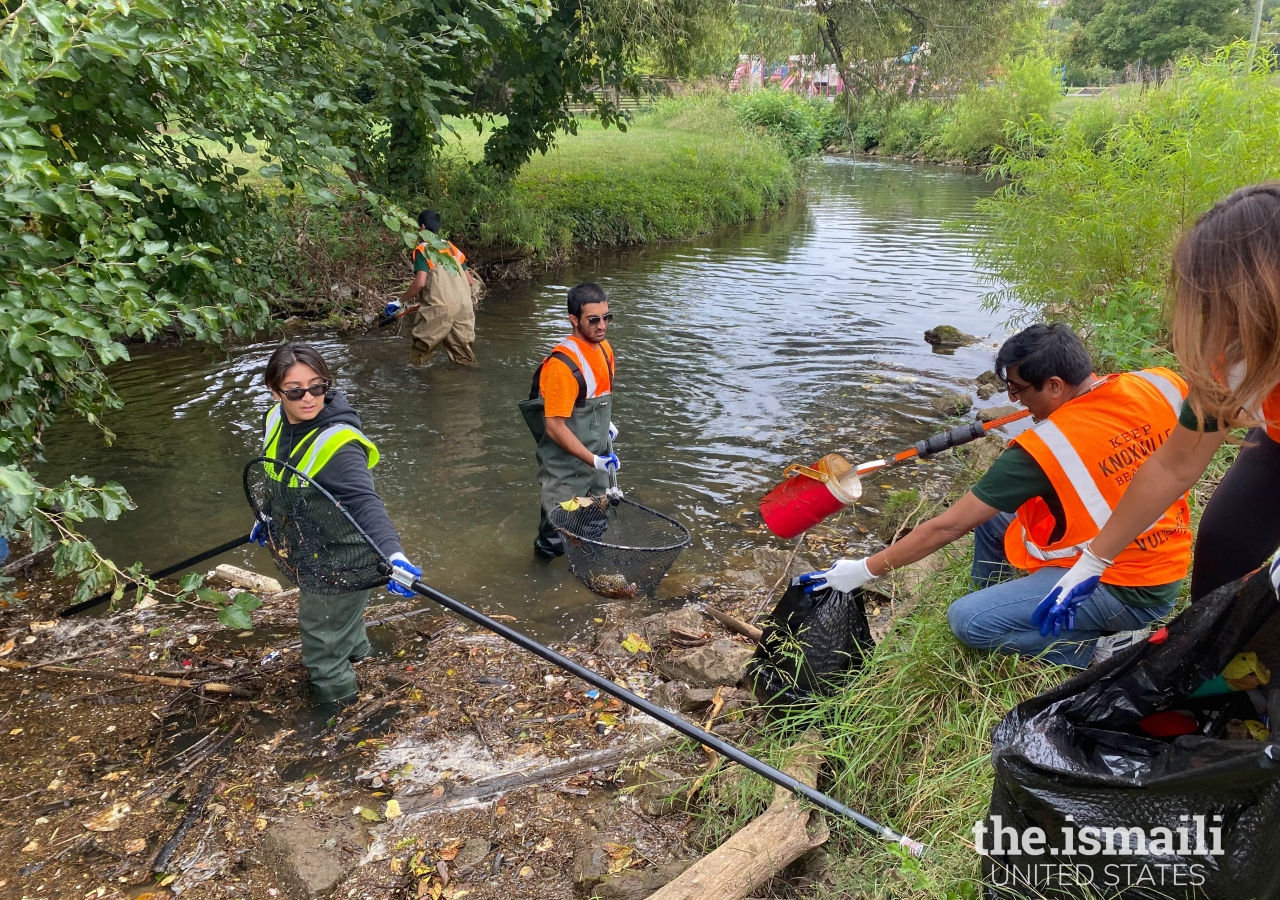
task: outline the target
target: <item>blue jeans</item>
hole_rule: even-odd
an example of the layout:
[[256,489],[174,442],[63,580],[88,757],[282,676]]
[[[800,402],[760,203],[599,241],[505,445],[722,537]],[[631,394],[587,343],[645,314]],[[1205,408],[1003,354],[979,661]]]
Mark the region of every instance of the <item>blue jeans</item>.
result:
[[1139,629],[1166,615],[1172,607],[1138,608],[1121,603],[1101,584],[1077,610],[1075,628],[1058,636],[1042,637],[1031,623],[1031,614],[1066,571],[1060,567],[1046,567],[1025,576],[1009,579],[1017,570],[1008,563],[1002,540],[1013,515],[1001,512],[974,530],[975,544],[971,579],[976,590],[951,604],[946,615],[952,631],[961,642],[974,649],[1041,657],[1050,663],[1085,668],[1092,657],[1095,642],[1101,633]]

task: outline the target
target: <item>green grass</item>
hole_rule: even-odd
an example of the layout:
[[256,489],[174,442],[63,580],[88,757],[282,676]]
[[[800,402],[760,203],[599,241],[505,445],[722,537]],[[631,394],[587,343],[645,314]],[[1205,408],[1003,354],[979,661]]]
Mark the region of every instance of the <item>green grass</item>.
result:
[[457,123],[457,135],[448,137],[433,180],[402,200],[408,207],[433,206],[440,210],[447,229],[469,250],[553,258],[579,247],[616,246],[687,237],[757,218],[786,203],[796,190],[796,171],[778,139],[742,125],[732,109],[715,99],[667,104],[640,116],[624,132],[581,118],[577,135],[562,135],[548,154],[535,156],[508,187],[470,164],[482,157],[483,139],[469,123]]

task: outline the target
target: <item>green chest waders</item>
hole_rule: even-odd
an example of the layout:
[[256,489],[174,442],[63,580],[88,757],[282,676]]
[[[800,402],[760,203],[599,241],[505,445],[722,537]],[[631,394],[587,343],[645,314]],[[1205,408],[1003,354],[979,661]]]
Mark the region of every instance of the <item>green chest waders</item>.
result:
[[[517,403],[537,444],[538,479],[540,487],[541,511],[539,535],[534,547],[543,555],[554,556],[563,554],[563,541],[547,520],[547,509],[576,496],[603,495],[608,487],[607,473],[594,469],[564,450],[546,433],[544,401],[539,390],[540,367],[535,373],[530,397]],[[611,419],[612,394],[585,399],[585,383],[580,380],[579,397],[566,425],[589,451],[598,456],[609,453],[609,426]],[[567,363],[574,374],[581,379],[581,374],[576,363],[559,351],[554,354]]]

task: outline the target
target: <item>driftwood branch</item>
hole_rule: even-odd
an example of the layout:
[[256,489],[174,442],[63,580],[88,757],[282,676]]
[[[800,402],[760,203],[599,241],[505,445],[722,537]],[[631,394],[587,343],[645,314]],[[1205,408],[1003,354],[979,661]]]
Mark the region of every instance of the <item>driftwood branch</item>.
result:
[[733,616],[710,607],[701,607],[702,614],[715,620],[728,630],[744,636],[757,643],[762,639],[763,632],[760,628],[742,621]]
[[181,688],[200,688],[207,692],[226,694],[239,697],[249,697],[253,694],[243,687],[217,682],[200,682],[183,678],[149,675],[113,670],[91,670],[58,665],[34,665],[18,662],[0,660],[0,668],[15,670],[37,671],[88,678],[116,680]]
[[[766,811],[652,896],[649,900],[742,900],[799,857],[827,840],[828,832],[818,811],[807,808],[791,793],[780,787],[775,790],[774,800]],[[802,751],[784,771],[811,786],[815,786],[821,761],[814,750],[821,736],[810,730],[796,748]]]

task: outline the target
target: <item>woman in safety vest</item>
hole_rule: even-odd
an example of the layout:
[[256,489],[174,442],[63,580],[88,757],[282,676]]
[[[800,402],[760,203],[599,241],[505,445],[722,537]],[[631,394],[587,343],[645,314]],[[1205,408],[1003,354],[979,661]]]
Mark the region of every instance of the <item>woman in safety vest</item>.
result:
[[[282,345],[272,354],[263,377],[277,403],[264,417],[263,455],[289,463],[333,495],[396,566],[418,575],[422,573],[404,555],[399,537],[374,486],[370,470],[378,461],[378,450],[361,431],[361,418],[335,386],[335,379],[320,353],[309,345],[295,342]],[[362,616],[372,590],[367,589],[338,595],[321,595],[300,591],[298,618],[301,632],[303,661],[309,673],[309,694],[314,703],[348,702],[356,696],[357,680],[352,664],[366,656],[370,649]],[[265,546],[270,526],[256,521],[250,538]],[[413,592],[393,582],[387,585],[388,592],[411,597]]]
[[[1117,552],[1145,530],[1169,503],[1196,483],[1233,427],[1250,428],[1242,449],[1204,511],[1195,545],[1191,592],[1192,601],[1258,568],[1280,547],[1280,181],[1240,189],[1202,215],[1180,241],[1173,255],[1172,279],[1174,300],[1173,345],[1190,390],[1173,433],[1139,470],[1128,490],[1085,554],[1053,588],[1041,605],[1048,622],[1059,623],[1091,595]],[[1280,592],[1280,564],[1272,563],[1271,577]]]

